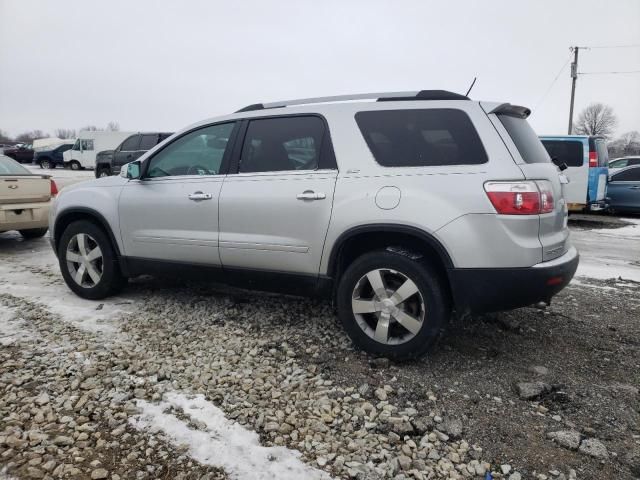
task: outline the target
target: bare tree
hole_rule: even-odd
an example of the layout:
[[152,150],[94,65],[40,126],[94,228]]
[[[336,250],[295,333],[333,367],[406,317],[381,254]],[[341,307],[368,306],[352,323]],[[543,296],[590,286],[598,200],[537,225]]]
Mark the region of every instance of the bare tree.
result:
[[11,142],[12,140],[12,139],[8,133],[1,129],[0,130],[0,143],[4,143]]
[[69,139],[76,138],[76,131],[75,129],[71,129],[59,128],[61,129],[56,129],[55,132],[56,137],[63,139]]
[[27,143],[32,143],[36,139],[49,137],[49,134],[44,132],[40,130],[34,130],[22,133],[16,136],[15,140],[18,142]]
[[93,125],[88,125],[81,128],[79,129],[82,131],[98,131],[100,130],[97,126]]
[[617,119],[611,107],[600,103],[592,103],[585,108],[580,114],[574,126],[574,133],[582,135],[600,135],[609,139],[617,125]]
[[120,131],[120,127],[118,122],[112,121],[108,123],[106,129],[108,131]]
[[610,157],[634,155],[640,155],[640,132],[636,131],[631,131],[625,133],[618,138],[608,144],[608,148]]

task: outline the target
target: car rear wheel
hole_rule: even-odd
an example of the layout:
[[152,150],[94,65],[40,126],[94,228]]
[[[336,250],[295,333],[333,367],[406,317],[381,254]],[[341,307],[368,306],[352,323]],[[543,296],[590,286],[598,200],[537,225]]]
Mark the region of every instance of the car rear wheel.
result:
[[29,229],[19,230],[19,232],[23,238],[28,239],[32,239],[39,238],[45,235],[48,230],[48,228],[38,228],[36,229]]
[[400,360],[416,357],[425,353],[436,340],[449,318],[451,311],[447,295],[438,274],[425,261],[413,259],[405,254],[384,250],[364,254],[353,262],[343,274],[338,287],[337,298],[338,315],[346,331],[356,346],[370,353]]
[[58,258],[61,271],[66,284],[79,296],[89,299],[99,299],[104,298],[117,292],[126,284],[127,280],[121,273],[116,255],[110,240],[102,228],[89,221],[81,220],[72,223],[66,228],[60,240],[58,248]]
[[79,162],[75,160],[74,160],[70,162],[69,165],[72,170],[80,170],[81,168],[81,166]]
[[45,159],[40,160],[40,167],[45,169],[49,169],[51,168],[51,164],[50,160],[45,158]]

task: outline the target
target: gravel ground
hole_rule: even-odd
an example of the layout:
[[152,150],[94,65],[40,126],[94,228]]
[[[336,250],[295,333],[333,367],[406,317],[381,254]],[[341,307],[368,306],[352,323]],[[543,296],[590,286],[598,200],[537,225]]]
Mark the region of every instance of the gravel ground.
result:
[[[45,241],[20,242],[17,236],[0,235],[0,465],[0,478],[93,478],[98,479],[217,478],[485,478],[487,472],[504,479],[631,479],[640,476],[640,418],[638,388],[640,381],[640,285],[629,281],[576,279],[545,311],[529,308],[454,322],[434,352],[419,361],[397,364],[352,350],[328,303],[149,278],[134,281],[122,296],[99,302],[80,301],[66,291]],[[227,420],[247,428],[233,453],[225,449],[228,428],[201,414],[209,410],[223,412]],[[252,462],[262,467],[260,471],[245,469]],[[208,448],[218,438],[224,445]]]

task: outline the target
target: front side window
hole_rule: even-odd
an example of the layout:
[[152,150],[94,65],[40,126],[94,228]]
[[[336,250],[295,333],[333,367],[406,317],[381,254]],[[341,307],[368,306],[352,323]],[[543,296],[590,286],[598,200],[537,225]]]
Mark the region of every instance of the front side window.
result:
[[612,182],[619,181],[632,181],[636,182],[640,181],[640,167],[635,167],[637,168],[632,168],[628,169],[613,175],[611,179]]
[[81,139],[81,149],[84,150],[93,150],[94,148],[94,143],[93,139]]
[[235,124],[233,122],[210,126],[193,131],[179,138],[164,148],[151,158],[146,176],[152,178],[170,176],[193,175],[219,175],[223,158],[228,146],[229,140]]
[[302,170],[314,170],[318,168],[321,147],[325,130],[324,123],[319,117],[310,116],[306,117],[286,117],[251,120],[247,129],[241,155],[239,172],[244,173]]
[[549,140],[543,139],[542,142],[549,155],[551,158],[552,162],[558,166],[565,164],[569,167],[581,167],[584,162],[583,142],[574,140],[567,141],[559,140]]
[[411,109],[409,110],[390,110],[358,112],[355,117],[360,130],[378,164],[387,167],[406,167],[460,165],[482,164],[488,161],[486,153],[474,126],[465,112],[454,109]]
[[73,150],[78,151],[82,148],[80,148],[81,140],[79,139],[77,139],[74,144],[72,148]]
[[140,139],[140,135],[133,135],[129,137],[122,143],[122,145],[120,151],[136,151],[139,149]]

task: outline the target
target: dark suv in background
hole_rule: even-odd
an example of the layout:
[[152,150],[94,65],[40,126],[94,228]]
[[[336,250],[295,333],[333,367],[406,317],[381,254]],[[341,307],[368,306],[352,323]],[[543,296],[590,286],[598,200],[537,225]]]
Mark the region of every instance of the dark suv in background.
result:
[[73,147],[73,143],[68,143],[50,147],[45,150],[35,151],[33,159],[33,163],[39,165],[41,168],[52,169],[58,166],[64,167],[63,153]]
[[96,161],[95,174],[96,178],[114,175],[118,175],[122,166],[135,160],[174,133],[148,132],[146,133],[137,133],[127,138],[114,150],[107,150],[99,152],[96,157]]

